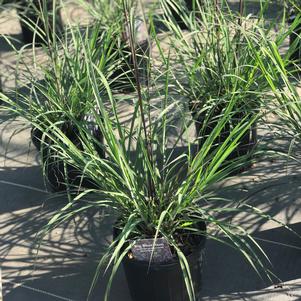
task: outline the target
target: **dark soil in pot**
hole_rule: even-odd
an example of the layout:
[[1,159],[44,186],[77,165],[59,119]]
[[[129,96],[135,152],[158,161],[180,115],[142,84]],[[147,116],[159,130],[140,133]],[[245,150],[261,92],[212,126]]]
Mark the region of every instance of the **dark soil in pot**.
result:
[[[152,263],[150,266],[148,262],[139,261],[127,256],[122,260],[131,296],[133,301],[189,301],[189,299],[182,270],[178,259],[176,256],[171,260],[165,263]],[[197,299],[200,298],[200,294],[202,283],[202,272],[203,260],[206,237],[204,236],[198,236],[193,248],[182,249],[186,257],[189,265],[195,292]],[[206,223],[200,223],[200,230],[206,231]],[[191,233],[189,237],[191,240]]]
[[[53,191],[57,192],[66,190],[67,186],[66,181],[67,181],[69,185],[75,186],[79,186],[86,188],[97,188],[96,184],[91,180],[86,177],[82,177],[82,171],[78,170],[73,166],[69,164],[64,164],[64,161],[60,158],[60,154],[56,152],[50,148],[50,144],[47,139],[44,141],[42,146],[41,143],[42,134],[40,130],[33,128],[32,131],[32,142],[37,148],[41,150],[42,154],[42,160],[44,167],[46,178],[47,183]],[[75,127],[65,123],[61,129],[67,137],[81,150],[83,149],[81,143],[79,139],[79,135],[78,131]],[[103,141],[103,137],[99,129],[99,128],[94,127],[93,134],[96,139],[101,142]],[[95,146],[98,153],[100,157],[104,157],[103,149],[97,146]]]
[[[290,58],[290,60],[300,63],[301,63],[301,37],[300,39],[301,33],[301,20],[299,24],[290,35],[290,47],[293,43],[297,43],[297,45],[294,52],[292,54]],[[290,14],[289,21],[289,25],[291,25],[296,19],[297,15],[295,11],[293,9]],[[299,40],[298,41],[298,42],[295,41]]]

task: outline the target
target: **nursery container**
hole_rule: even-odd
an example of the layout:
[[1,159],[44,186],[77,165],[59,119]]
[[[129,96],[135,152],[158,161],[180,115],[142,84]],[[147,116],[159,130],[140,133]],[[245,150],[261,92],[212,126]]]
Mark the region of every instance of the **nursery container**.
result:
[[[110,77],[110,81],[112,81],[111,87],[116,90],[125,91],[131,91],[135,90],[136,82],[134,67],[131,51],[129,46],[125,46],[119,50],[115,47],[115,51],[119,51],[118,52],[116,60],[120,60],[120,64],[114,69],[112,74]],[[147,58],[149,55],[149,45],[147,41],[144,41],[136,45],[136,53],[140,78],[141,78],[142,82],[146,83],[146,77],[145,72],[147,64]]]
[[[235,150],[230,154],[227,160],[235,159],[239,157],[247,154],[252,151],[255,146],[257,142],[257,132],[256,125],[252,126],[240,139],[239,144]],[[198,139],[199,146],[201,147],[205,140],[211,133],[217,124],[221,111],[217,112],[216,115],[211,117],[212,122],[210,122],[203,130],[202,125],[204,123],[205,117],[203,114],[199,114],[195,111],[190,107],[195,124],[197,136],[201,138]],[[230,125],[231,124],[227,123],[217,140],[218,144],[222,144],[226,140],[229,135],[230,131]],[[237,124],[245,117],[243,112],[238,112],[231,117],[232,124]]]
[[39,152],[41,148],[41,143],[43,135],[43,132],[37,128],[35,127],[34,126],[31,130],[31,140],[33,144],[36,148]]
[[[34,28],[36,27],[40,34],[45,35],[46,30],[45,25],[43,21],[40,17],[38,12],[37,12],[34,7],[39,9],[42,2],[41,0],[32,0],[34,1],[26,0],[21,0],[19,4],[18,12],[22,17],[20,22],[23,36],[23,40],[25,44],[33,43],[34,37]],[[46,35],[44,39],[39,36],[41,35],[35,34],[35,43],[40,44],[45,43]],[[52,13],[53,6],[53,2],[47,0],[47,11]],[[50,34],[54,31],[51,27],[52,23],[52,18],[50,18],[49,23]],[[57,29],[60,25],[60,19],[57,15]]]
[[[51,148],[53,142],[44,143],[41,147],[42,155],[42,161],[44,164],[46,178],[47,182],[53,191],[57,192],[62,191],[66,189],[66,180],[69,184],[74,185],[77,178],[81,174],[74,167],[69,164],[64,165],[64,162],[61,158],[59,153],[55,151]],[[78,130],[74,127],[67,123],[64,123],[61,129],[64,134],[80,149],[82,148],[80,141],[78,137]]]
[[[82,187],[89,188],[95,188],[96,184],[91,180],[85,177],[82,177],[82,171],[69,164],[64,165],[64,161],[60,158],[60,154],[51,149],[51,144],[47,138],[44,142],[42,147],[41,143],[42,132],[34,127],[31,132],[33,145],[34,144],[39,151],[42,148],[42,158],[45,168],[46,181],[54,192],[63,191],[66,189],[66,180],[71,185],[77,186],[81,185]],[[78,149],[82,150],[82,146],[79,137],[79,133],[76,127],[73,127],[67,124],[64,124],[61,129],[68,138],[73,143],[78,147]],[[98,127],[94,127],[91,134],[100,142],[104,139]],[[95,146],[96,150],[100,157],[104,157],[104,151],[97,146]]]
[[[175,20],[179,26],[182,30],[187,30],[190,29],[186,26],[181,17],[174,9],[170,7],[172,14]],[[193,11],[193,0],[186,0],[182,2],[184,3],[189,13]]]
[[[133,301],[189,301],[189,299],[182,270],[178,259],[175,255],[171,261],[164,263],[152,263],[150,266],[148,262],[139,261],[126,256],[123,261],[123,265],[131,296]],[[203,260],[206,237],[204,236],[198,236],[197,244],[192,249],[184,251],[189,265],[196,296],[199,298],[202,284],[202,272]],[[201,222],[200,229],[206,232],[206,224]]]
[[[290,47],[293,43],[297,43],[297,45],[294,52],[292,54],[290,58],[292,61],[296,61],[300,62],[301,58],[301,18],[300,21],[296,28],[294,30],[290,35]],[[297,16],[295,10],[291,10],[289,20],[289,25],[290,25],[296,20]],[[297,40],[298,40],[298,42],[294,42]]]

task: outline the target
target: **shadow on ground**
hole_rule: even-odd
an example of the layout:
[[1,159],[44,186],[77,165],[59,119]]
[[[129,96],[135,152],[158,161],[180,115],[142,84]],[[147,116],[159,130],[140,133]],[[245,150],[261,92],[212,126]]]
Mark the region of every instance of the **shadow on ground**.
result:
[[[0,224],[0,253],[3,282],[3,292],[5,300],[11,301],[26,300],[86,300],[91,282],[96,269],[98,260],[111,239],[112,219],[107,217],[106,213],[96,209],[87,211],[62,225],[45,236],[37,250],[38,245],[37,234],[53,216],[55,212],[67,204],[66,196],[51,197],[46,200],[38,192],[34,197],[31,191],[31,201],[25,191],[23,197],[18,196],[19,204],[14,204],[13,211],[2,212]],[[112,291],[112,300],[127,300],[127,287],[121,270],[116,277]],[[103,300],[106,278],[100,277],[92,300]]]
[[[98,260],[111,239],[113,219],[104,212],[98,210],[88,211],[64,224],[45,237],[37,257],[34,241],[36,234],[55,213],[60,208],[67,203],[65,196],[49,197],[38,191],[10,188],[2,186],[1,191],[7,190],[7,195],[4,199],[12,198],[6,205],[8,210],[2,208],[0,226],[0,253],[3,276],[5,300],[11,301],[26,300],[86,300],[89,288]],[[259,166],[241,175],[242,179],[250,174],[260,181],[252,183],[255,187],[244,187],[241,192],[243,196],[248,195],[251,203],[263,209],[267,214],[274,216],[284,212],[283,221],[292,224],[298,213],[298,200],[301,196],[301,191],[297,184],[300,179],[299,171],[291,172],[297,167],[293,162],[288,166],[290,176],[283,174],[283,162],[274,163],[270,166]],[[213,298],[222,294],[230,294],[236,292],[246,292],[255,291],[270,286],[269,282],[261,280],[238,252],[209,240],[206,249],[206,256],[204,267],[203,296]],[[280,279],[274,282],[286,281],[301,278],[301,239],[283,227],[264,230],[265,220],[245,214],[232,216],[233,220],[239,220],[255,237],[271,260],[274,273]],[[6,170],[6,176],[14,180],[22,179],[22,185],[35,183],[37,188],[43,187],[38,166],[16,170]],[[115,301],[130,301],[128,290],[122,268],[115,279],[110,300]],[[100,278],[91,300],[103,300],[104,291],[107,278]],[[296,223],[291,226],[294,231],[301,234],[301,223]],[[265,174],[267,167],[270,177]],[[260,193],[253,193],[259,189]],[[233,185],[246,185],[241,183]]]
[[[204,266],[204,271],[203,296],[215,297],[219,295],[241,292],[257,291],[270,286],[272,284],[267,281],[262,281],[246,260],[238,252],[223,245],[218,244],[213,241],[208,241],[206,249],[206,258]],[[283,282],[301,278],[301,239],[283,227],[279,227],[273,229],[256,233],[253,234],[269,258],[273,266],[273,271],[279,280],[275,280],[275,283]],[[301,235],[301,222],[291,226],[292,229]]]

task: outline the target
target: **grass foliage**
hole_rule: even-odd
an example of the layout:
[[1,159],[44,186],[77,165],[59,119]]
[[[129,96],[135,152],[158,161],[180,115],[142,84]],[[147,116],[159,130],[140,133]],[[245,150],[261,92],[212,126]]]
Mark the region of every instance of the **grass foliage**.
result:
[[[43,80],[36,80],[35,72],[28,67],[29,93],[17,92],[17,99],[1,94],[4,104],[3,108],[25,118],[31,126],[43,132],[41,154],[44,148],[53,150],[63,160],[65,168],[71,166],[81,171],[78,184],[66,183],[69,202],[55,214],[40,233],[44,235],[76,215],[93,208],[114,210],[118,217],[115,225],[120,231],[100,259],[91,288],[95,285],[103,267],[107,272],[112,267],[105,298],[107,300],[114,275],[131,245],[136,239],[165,237],[173,252],[180,262],[190,300],[196,300],[187,259],[187,241],[183,240],[183,234],[207,237],[230,246],[242,254],[259,275],[270,279],[274,277],[266,263],[264,252],[252,237],[239,224],[231,221],[231,215],[243,212],[254,214],[263,219],[268,217],[258,209],[249,204],[235,200],[223,199],[218,195],[217,184],[250,162],[253,152],[228,160],[245,135],[261,121],[266,110],[276,112],[294,135],[294,139],[299,138],[301,117],[300,99],[292,79],[296,77],[298,66],[290,67],[289,54],[283,56],[279,50],[284,40],[298,24],[294,23],[287,29],[284,25],[276,39],[272,34],[273,24],[269,24],[262,18],[267,7],[265,0],[261,2],[261,13],[258,18],[243,15],[242,7],[240,13],[234,13],[223,0],[221,6],[211,1],[193,1],[193,10],[189,11],[176,0],[160,0],[161,17],[157,16],[156,6],[145,10],[142,3],[123,0],[115,1],[98,0],[91,3],[79,0],[80,5],[92,15],[94,24],[85,28],[68,23],[59,35],[53,31],[46,32],[48,63],[42,67]],[[137,65],[136,44],[137,9],[145,13],[139,21],[146,22],[149,28],[149,39],[158,56],[143,54],[146,63],[147,85]],[[114,70],[125,61],[129,62],[129,56],[133,63],[130,71],[134,76],[134,82],[127,71],[118,75],[127,79],[134,90],[131,94],[116,92]],[[190,132],[198,116],[202,116],[201,129],[212,128],[209,134],[203,137],[196,151],[197,137]],[[159,20],[168,31],[168,50],[156,25]],[[62,127],[70,123],[81,146],[70,139]],[[100,129],[104,140],[97,139],[87,124],[88,115],[93,126]],[[179,14],[188,29],[183,32],[174,19],[173,10]],[[94,188],[86,189],[82,184],[85,177],[94,183]],[[125,103],[129,109],[126,121],[121,114],[121,108]],[[198,227],[200,220],[208,225],[208,230],[205,234]],[[42,12],[44,23],[48,23],[47,10]],[[127,35],[127,51],[121,48]],[[220,141],[226,127],[227,137]],[[105,156],[99,156],[98,148],[104,152]],[[189,109],[195,112],[192,119]],[[15,49],[21,57],[23,52]]]

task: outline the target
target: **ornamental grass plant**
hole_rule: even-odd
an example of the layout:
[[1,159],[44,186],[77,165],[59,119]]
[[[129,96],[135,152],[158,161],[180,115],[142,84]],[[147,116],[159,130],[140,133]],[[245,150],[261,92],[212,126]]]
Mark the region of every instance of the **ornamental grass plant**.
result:
[[[102,143],[102,135],[98,127],[94,124],[91,113],[95,108],[91,94],[92,90],[88,80],[82,47],[91,49],[91,58],[107,78],[114,72],[115,66],[119,64],[121,59],[113,48],[114,42],[111,38],[118,36],[119,28],[115,24],[107,31],[103,31],[100,26],[88,27],[84,30],[78,27],[67,26],[64,35],[59,38],[54,31],[48,46],[43,48],[47,59],[46,64],[35,68],[25,63],[22,58],[23,48],[19,51],[14,49],[19,58],[19,64],[23,64],[28,82],[24,94],[24,86],[15,92],[16,99],[12,100],[7,98],[6,103],[10,105],[11,111],[18,115],[22,115],[32,126],[32,141],[41,152],[45,178],[49,180],[48,170],[53,167],[57,170],[50,181],[51,188],[55,190],[61,190],[65,188],[65,174],[69,174],[62,165],[62,161],[57,153],[50,153],[48,148],[52,141],[45,133],[52,132],[54,125],[63,132],[81,149],[82,148],[76,125],[70,119],[70,114],[77,120],[85,123],[89,131],[93,134],[94,148],[99,155],[103,155]],[[105,93],[105,88],[99,80],[99,90]],[[38,72],[43,75],[42,79],[37,76]],[[36,61],[34,48],[33,47],[34,61]]]
[[[131,258],[134,245],[142,239],[152,239],[152,251],[147,264],[151,269],[157,241],[162,238],[167,244],[173,260],[178,262],[189,301],[197,301],[200,293],[195,287],[188,258],[197,245],[200,238],[206,237],[231,247],[239,252],[259,275],[271,281],[275,279],[266,256],[260,246],[238,221],[232,219],[233,215],[242,212],[256,215],[260,219],[274,219],[246,202],[222,198],[219,194],[218,184],[243,166],[249,164],[253,150],[243,153],[228,160],[247,134],[262,117],[261,105],[271,99],[271,90],[276,97],[281,89],[284,76],[273,85],[272,76],[285,74],[285,66],[278,57],[263,24],[259,22],[255,25],[243,26],[245,19],[224,12],[211,5],[197,5],[197,19],[193,13],[182,16],[191,28],[187,38],[165,13],[165,22],[173,35],[169,50],[164,52],[160,38],[155,29],[152,10],[142,20],[148,20],[150,28],[149,38],[153,41],[159,51],[160,65],[149,57],[147,66],[148,84],[145,88],[142,84],[135,45],[135,12],[130,1],[120,0],[123,24],[129,34],[128,40],[135,79],[133,85],[135,92],[131,94],[115,93],[110,74],[118,60],[111,52],[115,33],[121,33],[119,24],[113,24],[104,29],[83,33],[76,27],[69,27],[66,40],[59,40],[49,49],[50,65],[45,69],[43,82],[31,81],[32,96],[22,94],[15,100],[1,94],[7,108],[28,121],[42,132],[42,148],[46,141],[48,149],[62,161],[65,170],[70,166],[79,172],[79,183],[70,182],[65,172],[64,182],[69,200],[49,221],[41,231],[41,238],[56,227],[91,208],[115,212],[116,220],[113,225],[115,234],[105,253],[100,256],[91,288],[91,293],[104,269],[110,275],[104,300],[108,300],[112,282],[120,265]],[[206,135],[202,135],[202,143],[190,130],[200,113],[204,115],[201,125],[202,129],[210,128]],[[130,100],[129,122],[124,122],[120,115],[120,104],[125,100]],[[87,125],[87,113],[102,136],[102,140],[97,140]],[[71,124],[77,141],[73,141],[61,125]],[[93,188],[86,188],[81,184],[87,176],[93,183]],[[185,140],[185,148],[179,148],[179,140]],[[195,108],[199,111],[191,118],[190,110]],[[103,151],[101,156],[96,149],[97,145]]]
[[[212,130],[218,120],[223,114],[223,109],[232,98],[237,98],[235,112],[215,142],[220,143],[226,139],[229,132],[245,115],[259,112],[264,105],[266,99],[270,99],[269,93],[270,87],[258,65],[254,53],[261,51],[262,45],[265,45],[268,39],[273,39],[272,31],[274,23],[268,25],[263,16],[269,6],[263,6],[260,16],[255,19],[252,15],[244,16],[244,1],[240,1],[240,9],[238,13],[231,11],[226,2],[222,1],[218,4],[211,1],[193,1],[194,6],[198,8],[197,13],[182,10],[182,18],[189,31],[181,31],[178,25],[172,21],[169,9],[174,4],[173,0],[161,1],[161,6],[165,13],[165,25],[172,33],[170,42],[175,52],[175,63],[182,67],[174,73],[177,90],[186,97],[189,109],[195,122],[198,141],[200,146]],[[231,154],[230,158],[251,152],[257,141],[257,127],[254,123],[251,129],[243,136],[237,149]]]

